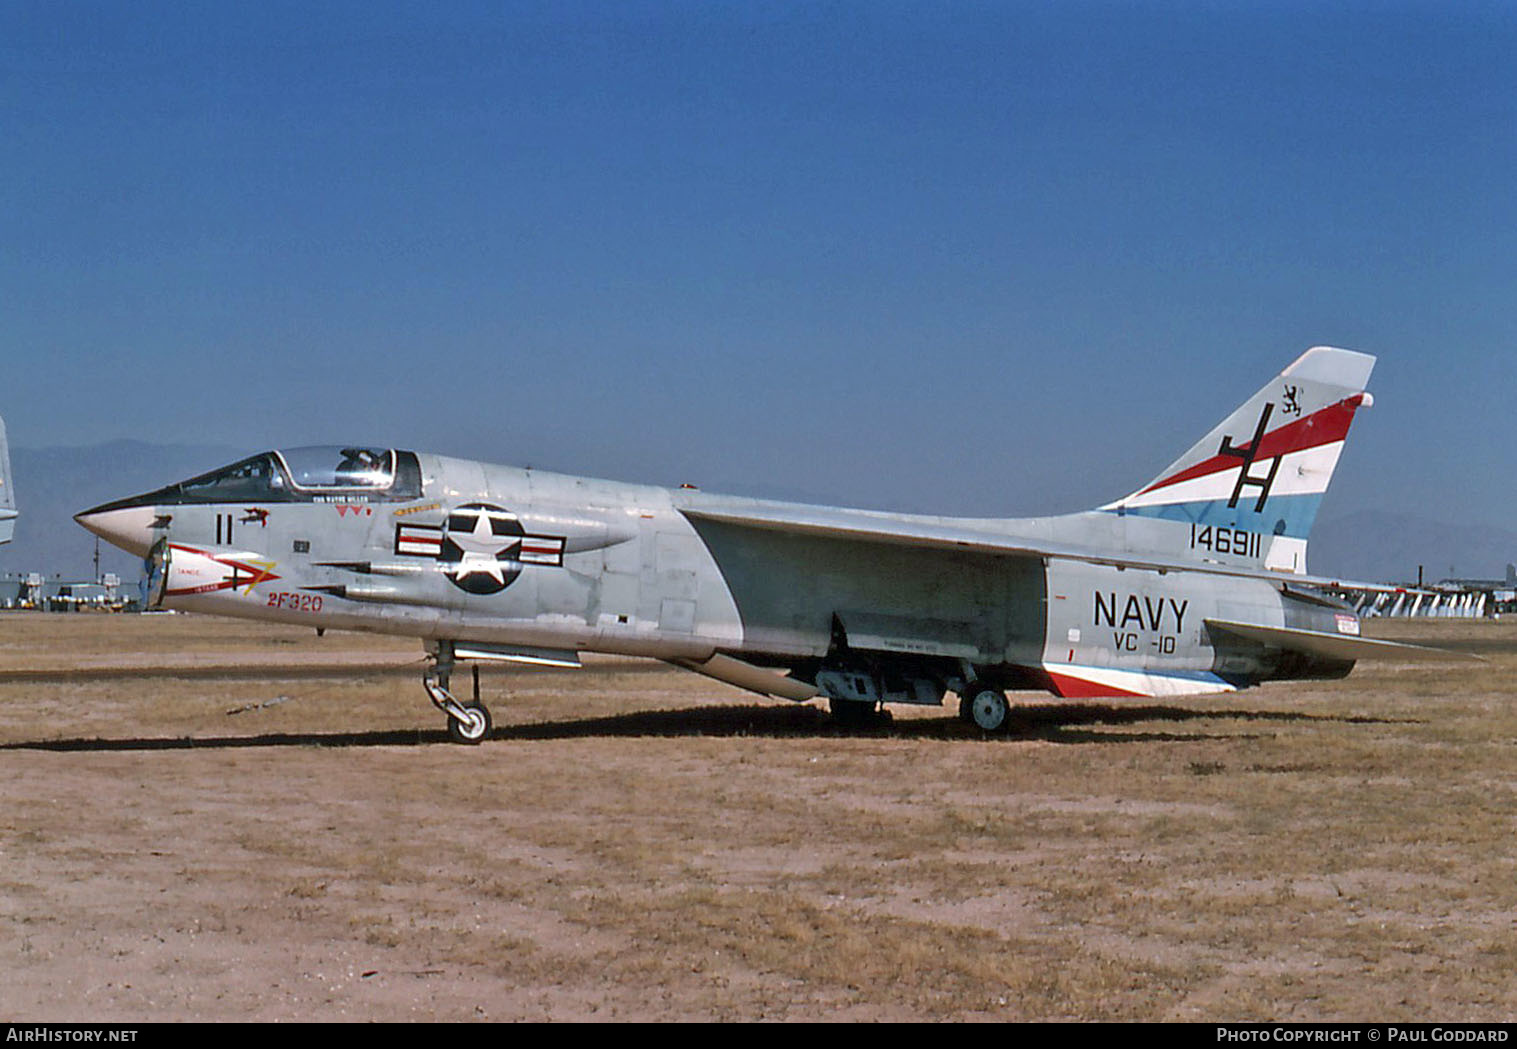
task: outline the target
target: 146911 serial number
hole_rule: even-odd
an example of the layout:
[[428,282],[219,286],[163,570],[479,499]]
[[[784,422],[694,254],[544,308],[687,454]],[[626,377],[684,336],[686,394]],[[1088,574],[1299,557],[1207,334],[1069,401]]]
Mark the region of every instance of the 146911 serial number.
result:
[[1209,526],[1198,526],[1193,524],[1191,528],[1190,549],[1205,549],[1214,553],[1258,558],[1261,554],[1263,534],[1242,529],[1234,529]]

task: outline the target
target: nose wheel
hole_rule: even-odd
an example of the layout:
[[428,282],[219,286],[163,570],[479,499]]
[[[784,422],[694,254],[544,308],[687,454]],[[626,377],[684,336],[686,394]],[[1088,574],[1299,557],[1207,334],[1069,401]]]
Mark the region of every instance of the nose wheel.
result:
[[448,732],[451,739],[456,743],[474,745],[489,737],[492,727],[492,721],[487,708],[481,704],[462,704],[460,710],[462,717],[449,710]]
[[459,701],[450,690],[451,673],[454,667],[454,652],[452,642],[440,642],[431,654],[432,664],[423,675],[423,686],[433,704],[448,716],[447,728],[450,739],[459,744],[478,744],[490,736],[492,721],[488,710],[480,700],[478,667],[473,667],[473,696],[471,701]]

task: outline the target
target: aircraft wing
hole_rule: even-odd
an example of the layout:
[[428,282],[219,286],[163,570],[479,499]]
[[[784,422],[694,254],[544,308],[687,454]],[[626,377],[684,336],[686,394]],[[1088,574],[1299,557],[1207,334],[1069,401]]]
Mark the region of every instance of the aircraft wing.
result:
[[886,514],[817,507],[761,505],[729,508],[717,506],[680,507],[685,517],[761,529],[836,538],[1007,555],[1075,557],[1094,553],[1075,546],[1037,541],[985,531],[955,523],[950,519],[933,519],[929,522]]
[[702,504],[679,507],[687,518],[782,532],[968,552],[1042,558],[1053,557],[1100,564],[1168,571],[1203,571],[1207,573],[1266,580],[1281,586],[1368,587],[1373,584],[1357,584],[1332,578],[1267,570],[1243,565],[1231,565],[1101,549],[992,531],[950,518],[917,518],[865,511],[755,502],[751,505]]

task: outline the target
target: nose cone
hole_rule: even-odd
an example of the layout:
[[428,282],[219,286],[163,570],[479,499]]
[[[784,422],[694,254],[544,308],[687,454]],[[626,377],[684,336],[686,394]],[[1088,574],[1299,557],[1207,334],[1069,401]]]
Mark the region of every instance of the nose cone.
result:
[[123,506],[116,504],[107,504],[75,514],[75,521],[88,530],[116,546],[140,557],[146,557],[154,542],[153,524],[157,516],[155,508],[149,505]]

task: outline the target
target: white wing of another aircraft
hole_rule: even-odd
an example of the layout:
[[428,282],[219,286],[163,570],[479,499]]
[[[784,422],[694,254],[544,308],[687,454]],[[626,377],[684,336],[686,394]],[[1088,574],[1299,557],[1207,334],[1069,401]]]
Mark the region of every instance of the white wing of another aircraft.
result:
[[9,542],[13,538],[14,524],[17,513],[12,482],[10,460],[4,422],[0,418],[0,543]]

